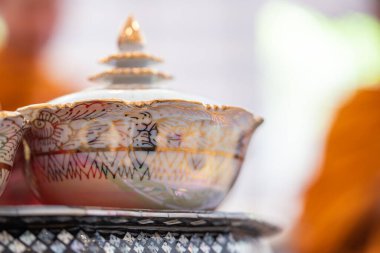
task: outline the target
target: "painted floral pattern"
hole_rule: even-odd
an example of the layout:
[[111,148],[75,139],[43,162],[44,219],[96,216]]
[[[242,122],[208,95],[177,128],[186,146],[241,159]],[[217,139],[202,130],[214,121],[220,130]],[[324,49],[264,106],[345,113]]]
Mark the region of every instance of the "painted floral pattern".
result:
[[12,166],[14,161],[15,154],[20,143],[23,134],[24,122],[22,116],[16,116],[14,117],[6,117],[0,120],[0,162]]
[[152,203],[171,208],[187,206],[191,208],[211,208],[221,201],[230,187],[240,168],[250,138],[257,123],[250,113],[237,108],[211,107],[196,103],[181,101],[165,101],[146,104],[131,104],[115,101],[93,101],[77,103],[72,106],[52,106],[47,108],[35,109],[23,113],[31,116],[31,129],[25,135],[32,152],[32,170],[40,184],[78,180],[91,180],[112,179],[114,184],[128,192],[133,191]]
[[72,133],[71,129],[69,128],[67,124],[62,124],[58,116],[49,111],[42,111],[36,119],[32,121],[32,126],[31,130],[33,135],[38,139],[38,145],[42,146],[48,151],[55,150],[60,147],[64,144],[69,141],[69,137]]

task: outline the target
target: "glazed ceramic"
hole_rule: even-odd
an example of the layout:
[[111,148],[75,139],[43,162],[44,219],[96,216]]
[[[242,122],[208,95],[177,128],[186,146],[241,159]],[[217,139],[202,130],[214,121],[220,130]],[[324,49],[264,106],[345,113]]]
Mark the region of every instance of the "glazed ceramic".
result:
[[108,82],[107,85],[58,98],[47,104],[29,106],[18,110],[30,121],[30,129],[25,136],[31,154],[29,171],[33,179],[33,187],[43,202],[53,204],[107,206],[134,208],[215,209],[230,190],[241,168],[251,136],[262,120],[241,108],[208,104],[206,100],[162,88],[156,82],[171,79],[169,75],[151,69],[146,66],[157,61],[155,57],[138,51],[142,48],[137,23],[130,18],[119,39],[120,50],[129,50],[102,60],[116,66],[90,79],[94,81]]
[[2,194],[5,188],[10,174],[13,166],[18,148],[22,139],[25,123],[23,117],[19,113],[15,112],[0,111],[0,195]]

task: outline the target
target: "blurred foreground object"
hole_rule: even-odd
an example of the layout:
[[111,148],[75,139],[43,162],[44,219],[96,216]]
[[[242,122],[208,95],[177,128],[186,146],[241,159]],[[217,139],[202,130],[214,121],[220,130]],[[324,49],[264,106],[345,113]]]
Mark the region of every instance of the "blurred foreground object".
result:
[[64,94],[67,91],[52,81],[40,65],[40,55],[45,46],[53,34],[58,14],[58,0],[0,0],[0,14],[4,19],[7,29],[7,35],[4,47],[0,51],[0,101],[4,110],[14,110],[21,106],[29,104],[47,101],[57,96]]
[[[294,252],[301,253],[361,253],[380,252],[380,193],[379,188],[380,166],[380,97],[379,78],[380,74],[379,63],[380,58],[379,23],[373,18],[363,18],[357,14],[348,19],[342,19],[334,21],[334,28],[331,32],[340,31],[341,36],[337,49],[345,51],[338,60],[325,58],[324,62],[331,63],[331,77],[341,77],[340,81],[330,88],[325,97],[331,104],[335,104],[346,97],[339,94],[350,94],[349,90],[360,89],[340,109],[335,117],[327,139],[324,155],[320,171],[309,187],[304,198],[304,209],[300,219],[293,232],[291,242]],[[324,113],[329,114],[334,108],[329,105]],[[320,100],[319,104],[326,106],[328,102]],[[340,72],[340,66],[346,66],[346,70]],[[364,29],[357,29],[360,25],[360,19]],[[305,80],[304,84],[316,86]],[[334,92],[335,101],[331,99]],[[320,81],[324,86],[328,83]],[[357,50],[342,50],[350,48]]]
[[294,232],[292,245],[296,253],[313,253],[380,252],[380,191],[379,187],[380,173],[380,88],[374,88],[360,91],[339,111],[328,138],[322,170],[307,192],[305,198],[304,212]]
[[[376,86],[380,80],[380,25],[376,18],[363,14],[350,12],[346,15],[329,17],[307,6],[306,1],[299,1],[299,5],[292,1],[266,1],[257,16],[256,41],[255,46],[261,64],[262,84],[263,93],[261,98],[267,121],[260,134],[263,141],[260,151],[264,158],[260,166],[266,170],[262,176],[271,180],[265,180],[265,192],[260,192],[260,198],[265,200],[264,205],[276,206],[281,210],[282,220],[290,226],[295,222],[301,209],[300,194],[304,189],[305,182],[309,182],[323,151],[325,137],[338,106],[359,89]],[[276,159],[271,159],[270,154],[276,154]],[[342,6],[342,12],[347,9],[347,5]]]
[[[62,86],[55,83],[48,75],[41,66],[40,57],[42,51],[53,34],[58,15],[58,0],[0,0],[0,13],[6,25],[6,36],[4,45],[0,50],[0,102],[3,110],[14,110],[19,107],[30,104],[44,102],[68,92]],[[9,186],[0,201],[1,204],[24,204],[37,202],[28,193],[28,189],[18,164],[15,163],[16,170],[12,173]]]

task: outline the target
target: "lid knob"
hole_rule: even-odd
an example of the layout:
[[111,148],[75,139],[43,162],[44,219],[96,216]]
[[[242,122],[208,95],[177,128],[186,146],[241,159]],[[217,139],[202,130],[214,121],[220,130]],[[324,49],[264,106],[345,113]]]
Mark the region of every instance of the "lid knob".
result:
[[130,16],[123,27],[118,39],[119,53],[113,54],[100,60],[101,63],[114,65],[114,68],[103,72],[90,78],[91,81],[98,81],[107,82],[111,84],[126,85],[137,85],[138,87],[142,87],[142,85],[150,85],[159,81],[171,79],[172,77],[169,75],[154,69],[150,67],[150,65],[161,62],[161,59],[150,54],[143,52],[144,44],[144,39],[138,23],[132,16]]

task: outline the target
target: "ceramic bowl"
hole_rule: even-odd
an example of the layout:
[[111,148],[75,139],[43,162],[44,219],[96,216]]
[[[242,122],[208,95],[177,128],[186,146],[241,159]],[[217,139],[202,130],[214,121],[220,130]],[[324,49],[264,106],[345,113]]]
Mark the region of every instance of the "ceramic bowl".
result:
[[201,103],[182,100],[159,100],[144,102],[130,102],[114,99],[104,99],[52,105],[45,104],[26,107],[18,110],[30,121],[30,128],[24,135],[31,153],[30,166],[34,190],[44,203],[70,205],[111,206],[131,208],[168,209],[215,209],[230,190],[241,168],[252,133],[262,120],[242,109],[234,107],[205,105]]
[[162,60],[142,51],[144,42],[138,23],[129,17],[118,39],[120,52],[101,61],[110,64],[114,67],[89,79],[103,85],[58,98],[47,104],[34,105],[18,109],[30,123],[30,128],[25,135],[30,156],[27,171],[30,175],[33,189],[44,203],[52,204],[160,209],[215,209],[230,190],[241,168],[252,133],[262,120],[241,108],[226,106],[219,106],[209,100],[168,89],[158,83],[170,80],[171,76],[149,66]]
[[17,151],[22,139],[23,133],[25,126],[25,122],[23,117],[19,113],[15,112],[0,111],[0,195],[2,194],[5,188],[14,163]]

